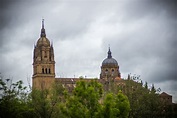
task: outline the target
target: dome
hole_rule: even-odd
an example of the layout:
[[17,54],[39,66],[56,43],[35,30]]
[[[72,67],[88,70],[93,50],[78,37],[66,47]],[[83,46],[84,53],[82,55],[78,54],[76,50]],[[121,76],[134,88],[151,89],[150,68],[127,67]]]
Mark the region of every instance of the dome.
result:
[[37,44],[37,46],[50,46],[50,42],[46,37],[46,35],[44,27],[44,18],[42,21],[42,27],[40,36],[42,36],[38,39]]
[[118,65],[117,61],[113,58],[112,57],[111,52],[109,47],[108,55],[107,58],[103,60],[102,65],[103,66],[108,66],[106,65],[111,66],[118,66]]
[[45,37],[40,37],[37,42],[37,46],[50,46],[50,41]]
[[117,66],[118,65],[117,61],[113,58],[108,58],[104,59],[104,61],[102,63],[102,65],[116,65]]

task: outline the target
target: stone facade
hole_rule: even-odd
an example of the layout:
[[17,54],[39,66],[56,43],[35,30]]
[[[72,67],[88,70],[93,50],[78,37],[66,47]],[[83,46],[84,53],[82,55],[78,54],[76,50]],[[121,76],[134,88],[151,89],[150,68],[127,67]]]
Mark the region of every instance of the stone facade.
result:
[[[68,90],[72,90],[74,87],[77,81],[81,79],[79,78],[55,78],[55,67],[54,50],[52,45],[46,36],[46,34],[44,26],[44,19],[42,22],[42,25],[40,37],[37,42],[34,46],[33,66],[33,76],[32,78],[33,88],[38,89],[46,88],[47,89],[51,88],[52,84],[55,83],[60,83],[64,86],[68,88]],[[115,81],[118,83],[122,83],[120,74],[119,70],[119,66],[116,60],[113,58],[109,46],[108,54],[107,58],[103,61],[101,68],[100,80],[99,78],[98,81],[104,84],[108,83],[111,81]],[[88,78],[83,80],[88,81],[89,81],[94,78]]]
[[[33,60],[33,70],[32,85],[33,89],[50,89],[54,83],[59,83],[61,84],[70,91],[72,91],[74,88],[76,84],[76,82],[80,80],[80,78],[56,78],[55,75],[55,66],[54,51],[53,46],[48,39],[47,37],[46,39],[46,33],[44,27],[44,19],[42,22],[42,25],[40,37],[37,41],[36,45],[34,45]],[[118,62],[112,57],[112,52],[111,54],[110,46],[109,48],[107,58],[103,60],[101,67],[101,69],[100,78],[96,80],[101,83],[102,83],[105,90],[109,90],[111,83],[113,83],[118,86],[123,87],[125,86],[126,80],[122,79],[120,74]],[[168,93],[163,92],[160,96],[161,100],[169,104],[172,104],[172,96],[167,94]],[[84,81],[90,81],[94,79],[92,78],[86,78],[88,79],[84,79]],[[130,80],[130,74],[127,79]]]
[[164,92],[162,92],[159,96],[162,102],[166,104],[172,104],[172,96]]
[[38,39],[37,43],[34,47],[33,64],[33,88],[36,88],[41,89],[42,87],[49,88],[50,88],[51,84],[54,82],[55,78],[55,67],[54,52],[52,44],[50,44],[50,42],[46,37],[46,35],[44,27],[44,21],[42,21],[42,26],[40,38]]

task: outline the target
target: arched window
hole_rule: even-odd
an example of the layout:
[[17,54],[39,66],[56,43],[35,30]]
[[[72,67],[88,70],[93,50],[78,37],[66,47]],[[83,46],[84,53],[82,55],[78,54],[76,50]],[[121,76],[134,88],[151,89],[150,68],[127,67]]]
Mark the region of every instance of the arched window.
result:
[[50,67],[49,69],[49,75],[50,73]]
[[42,72],[44,75],[44,68],[42,68]]
[[106,69],[105,72],[105,74],[108,74],[108,69]]
[[45,71],[47,75],[47,67],[45,70]]
[[112,72],[114,72],[114,69],[112,69]]
[[114,69],[112,69],[112,76],[114,76]]

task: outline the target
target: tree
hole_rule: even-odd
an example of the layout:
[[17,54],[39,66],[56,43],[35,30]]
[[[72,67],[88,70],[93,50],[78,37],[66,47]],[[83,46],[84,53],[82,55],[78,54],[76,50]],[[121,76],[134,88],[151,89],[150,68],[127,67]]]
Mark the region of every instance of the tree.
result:
[[12,116],[15,118],[32,117],[33,117],[33,109],[29,105],[28,103],[30,102],[27,90],[27,87],[23,87],[23,82],[21,81],[19,81],[15,83],[10,83],[9,87],[8,85],[9,79],[5,83],[1,78],[0,81],[0,91],[1,95],[0,102],[0,117],[3,118],[13,117]]
[[148,90],[148,83],[146,81],[144,86],[146,90],[147,88]]
[[151,93],[156,93],[156,88],[155,90],[154,84],[152,84],[151,91]]
[[43,88],[41,90],[37,89],[33,89],[32,94],[32,105],[35,110],[35,113],[37,117],[46,118],[56,117],[60,115],[61,115],[60,109],[57,108],[60,108],[56,106],[59,106],[64,100],[65,102],[64,97],[64,95],[66,91],[65,90],[60,83],[57,83],[53,84],[53,85],[51,89],[45,89],[45,87],[41,87]]
[[156,90],[153,84],[151,89],[148,89],[148,84],[146,81],[144,86],[143,86],[141,81],[140,83],[133,81],[135,80],[127,80],[125,86],[125,90],[124,90],[126,95],[127,95],[130,102],[130,108],[131,108],[129,116],[130,118],[135,117],[143,118],[146,117],[151,117],[158,116],[159,113],[160,115],[161,110],[161,106],[162,106],[160,102],[160,98],[159,97],[157,92],[156,94]]
[[[100,104],[99,101],[102,96],[103,92],[102,86],[101,84],[96,81],[98,80],[92,80],[87,82],[81,79],[81,80],[76,83],[76,87],[74,88],[73,95],[69,97],[68,96],[68,101],[66,102],[66,106],[64,107],[63,112],[66,116],[71,117],[77,116],[80,117],[87,117],[91,118],[96,116],[98,113],[100,108]],[[79,111],[76,110],[78,109],[75,109],[79,107]],[[75,112],[77,111],[78,113]]]
[[[64,117],[77,118],[102,118],[124,118],[128,117],[128,115],[130,108],[129,102],[127,97],[121,92],[117,93],[119,94],[114,94],[114,92],[109,91],[108,93],[106,90],[104,93],[103,89],[102,84],[100,84],[97,80],[85,81],[81,79],[81,80],[77,82],[72,95],[67,97],[66,105],[65,103],[62,107],[62,113],[66,116]],[[104,97],[103,92],[105,95]]]
[[43,88],[39,90],[33,89],[31,93],[27,92],[27,87],[22,87],[22,81],[18,81],[7,86],[7,84],[1,80],[0,81],[1,98],[0,101],[0,117],[5,118],[9,117],[22,118],[26,117],[41,118],[69,118],[67,117],[74,118],[104,118],[108,117],[112,118],[127,117],[130,107],[129,102],[126,96],[120,91],[117,95],[113,92],[109,91],[103,91],[102,83],[99,83],[97,79],[91,80],[86,80],[80,79],[76,84],[76,86],[73,91],[68,91],[59,83],[55,83],[51,89],[45,89],[45,87],[40,87]]
[[125,95],[124,96],[120,90],[119,93],[116,95],[112,93],[109,93],[107,94],[103,104],[102,113],[103,114],[101,114],[103,118],[127,118],[129,114],[130,109],[130,105],[128,99]]

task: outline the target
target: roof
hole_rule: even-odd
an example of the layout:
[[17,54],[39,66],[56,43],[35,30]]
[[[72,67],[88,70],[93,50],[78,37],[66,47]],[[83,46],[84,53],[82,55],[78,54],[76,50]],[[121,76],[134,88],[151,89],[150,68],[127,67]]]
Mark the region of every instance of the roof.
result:
[[109,46],[108,54],[107,58],[103,60],[102,65],[103,66],[107,65],[105,66],[109,65],[118,66],[118,65],[117,61],[113,58],[112,57],[111,50],[110,52],[110,48]]
[[163,92],[158,96],[171,96],[172,98],[172,96],[164,92]]
[[[59,82],[63,84],[76,84],[76,82],[81,80],[80,78],[55,78],[55,82]],[[84,81],[88,81],[87,82],[92,80],[96,80],[101,83],[105,83],[107,81],[103,79],[86,78],[83,78],[85,79],[81,79]],[[123,81],[120,77],[120,79],[115,79],[114,81],[117,83],[124,83],[124,79]]]
[[50,41],[45,37],[40,37],[37,42],[37,46],[39,47],[40,46],[50,46]]
[[[55,81],[58,82],[64,83],[67,84],[72,84],[77,83],[75,82],[82,80],[80,78],[55,78]],[[87,78],[83,79],[85,81],[90,81],[95,79],[93,78],[88,78],[86,79]]]
[[117,61],[113,58],[106,58],[102,63],[102,65],[116,65],[117,66],[118,65]]

